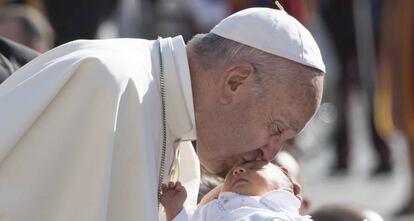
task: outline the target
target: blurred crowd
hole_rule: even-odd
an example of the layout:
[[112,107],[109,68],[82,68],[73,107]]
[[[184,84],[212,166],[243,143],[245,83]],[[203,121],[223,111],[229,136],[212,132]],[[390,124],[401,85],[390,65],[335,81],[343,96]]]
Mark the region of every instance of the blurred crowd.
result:
[[[392,174],[396,163],[392,160],[393,148],[388,140],[397,131],[404,134],[407,142],[411,174],[411,187],[409,200],[405,204],[396,214],[414,214],[414,0],[347,0],[280,0],[279,2],[288,13],[295,17],[311,30],[319,43],[323,54],[328,51],[332,51],[334,56],[326,59],[327,69],[327,80],[324,97],[323,105],[330,104],[330,111],[334,116],[330,136],[335,148],[333,162],[330,166],[330,176],[348,176],[351,150],[358,153],[358,148],[350,142],[351,95],[366,97],[368,133],[375,154],[376,164],[371,173],[372,177]],[[239,10],[250,7],[277,7],[273,0],[0,0],[0,83],[20,67],[38,55],[54,47],[76,39],[86,39],[126,37],[154,39],[158,36],[169,36],[182,35],[187,40],[197,33],[206,33],[224,17]],[[293,141],[289,144],[298,151],[285,148],[295,156],[300,155],[300,143]]]

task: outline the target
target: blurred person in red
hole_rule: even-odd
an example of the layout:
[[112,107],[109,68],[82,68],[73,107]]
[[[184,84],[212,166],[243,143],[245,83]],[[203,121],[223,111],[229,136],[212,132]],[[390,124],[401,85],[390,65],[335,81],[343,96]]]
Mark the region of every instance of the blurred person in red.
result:
[[[242,10],[246,8],[255,7],[261,7],[278,8],[278,4],[280,4],[283,8],[285,10],[299,21],[306,26],[307,24],[308,7],[313,4],[314,4],[315,0],[281,0],[277,1],[273,0],[226,0],[228,3],[231,12],[234,12]],[[274,3],[278,1],[279,3]]]

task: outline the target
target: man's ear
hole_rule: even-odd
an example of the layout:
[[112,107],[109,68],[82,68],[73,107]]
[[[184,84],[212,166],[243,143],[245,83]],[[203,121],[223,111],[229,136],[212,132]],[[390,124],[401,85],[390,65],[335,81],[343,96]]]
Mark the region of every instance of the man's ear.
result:
[[254,70],[252,64],[237,64],[232,66],[225,70],[223,77],[224,78],[221,85],[220,101],[225,104],[227,104],[231,102],[236,94],[240,94],[244,89],[250,89],[251,85],[250,84],[253,77],[253,72]]

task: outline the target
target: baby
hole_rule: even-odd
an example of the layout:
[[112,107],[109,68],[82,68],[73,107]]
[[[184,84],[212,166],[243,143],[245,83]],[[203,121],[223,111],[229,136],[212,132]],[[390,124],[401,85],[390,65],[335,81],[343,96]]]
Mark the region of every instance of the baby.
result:
[[264,161],[251,161],[232,168],[226,176],[223,185],[213,190],[205,196],[193,214],[189,216],[183,206],[186,196],[186,192],[183,186],[179,182],[161,186],[163,193],[161,197],[161,203],[165,208],[167,220],[179,221],[184,220],[205,221],[222,220],[226,221],[241,220],[253,220],[257,221],[262,220],[285,221],[312,221],[308,216],[302,216],[298,213],[301,201],[298,195],[300,191],[300,187],[292,181],[285,170],[271,163]]

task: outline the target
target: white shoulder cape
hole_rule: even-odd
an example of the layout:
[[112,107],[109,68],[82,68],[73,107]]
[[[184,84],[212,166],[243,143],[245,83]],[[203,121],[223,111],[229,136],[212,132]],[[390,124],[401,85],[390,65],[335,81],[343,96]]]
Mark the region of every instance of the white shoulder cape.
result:
[[[157,192],[161,145],[161,120],[159,82],[159,42],[136,39],[116,39],[110,40],[80,41],[72,42],[54,49],[39,57],[20,69],[0,86],[0,220],[27,221],[91,221],[96,220],[117,221],[158,220]],[[190,79],[183,40],[180,36],[161,40],[162,58],[166,75],[168,144],[166,166],[168,170],[173,160],[173,143],[182,140],[195,139],[194,115]],[[187,141],[181,143],[180,178],[189,190],[189,197],[186,204],[194,204],[198,189],[199,164],[191,144]]]

